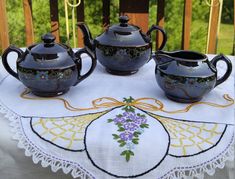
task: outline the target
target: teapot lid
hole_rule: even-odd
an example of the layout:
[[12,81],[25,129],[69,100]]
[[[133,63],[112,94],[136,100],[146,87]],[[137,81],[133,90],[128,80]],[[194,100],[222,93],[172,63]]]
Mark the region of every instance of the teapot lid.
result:
[[117,46],[125,47],[130,46],[139,46],[146,45],[150,43],[150,38],[146,35],[142,33],[141,29],[137,26],[129,24],[128,25],[129,17],[127,16],[120,16],[119,19],[119,24],[112,25],[112,26],[108,28],[105,32],[100,35],[95,39],[96,43],[104,45]]
[[28,51],[33,55],[37,55],[37,57],[41,55],[43,56],[44,55],[58,54],[59,53],[68,52],[69,48],[70,49],[68,46],[61,44],[55,43],[55,36],[50,33],[49,33],[42,35],[41,40],[42,38],[43,43],[41,43],[28,47]]
[[129,18],[128,16],[120,16],[119,19],[119,24],[115,24],[110,27],[109,30],[113,30],[119,32],[132,32],[137,30],[141,30],[140,29],[139,27],[134,25],[128,24]]

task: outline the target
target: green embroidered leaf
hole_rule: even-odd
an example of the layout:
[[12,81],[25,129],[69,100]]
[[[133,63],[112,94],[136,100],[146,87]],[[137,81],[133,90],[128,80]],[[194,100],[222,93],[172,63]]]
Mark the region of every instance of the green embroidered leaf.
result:
[[132,120],[131,119],[127,119],[126,122],[132,122]]
[[135,112],[135,109],[130,106],[128,107],[130,107],[129,110],[131,112]]
[[137,113],[137,116],[140,116],[140,113]]
[[130,153],[128,153],[130,152],[126,153],[126,161],[128,162],[130,159]]
[[124,99],[123,102],[130,103],[135,99],[130,96],[129,98],[122,98]]
[[133,139],[132,141],[134,144],[138,144],[138,140],[137,139]]
[[121,109],[126,111],[127,111],[127,109],[128,111],[127,106],[126,106]]
[[134,153],[132,151],[128,150],[126,152],[125,150],[125,155],[127,163],[129,161],[131,156],[134,156]]
[[117,124],[118,127],[122,127],[123,125],[120,123]]
[[108,119],[108,123],[114,122],[113,121],[113,119]]
[[125,151],[124,151],[119,155],[126,155],[126,151],[127,153],[126,149]]
[[140,135],[136,132],[133,133],[134,137],[138,137]]
[[121,118],[122,116],[123,115],[119,114],[115,116]]
[[141,115],[139,116],[141,117],[145,117],[143,118],[147,117],[143,114]]
[[131,96],[130,95],[129,99],[131,102],[135,99]]
[[147,124],[141,124],[140,127],[143,128],[148,128],[150,126]]
[[118,140],[117,142],[121,143],[125,142],[123,140]]
[[119,146],[122,147],[126,145],[126,142],[123,142],[122,144],[121,142]]
[[122,127],[121,127],[117,130],[120,132],[124,131],[126,130]]
[[123,102],[127,102],[128,100],[128,99],[124,97],[123,100]]
[[126,106],[121,109],[124,110],[127,112],[135,112],[135,109],[131,106],[126,105]]
[[130,155],[134,156],[134,153],[133,152],[129,150]]
[[116,134],[112,134],[112,135],[114,139],[118,139],[120,137]]

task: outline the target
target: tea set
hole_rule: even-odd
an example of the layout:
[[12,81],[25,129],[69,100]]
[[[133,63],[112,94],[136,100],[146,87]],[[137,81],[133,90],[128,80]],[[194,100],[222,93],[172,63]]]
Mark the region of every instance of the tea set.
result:
[[[152,58],[156,63],[155,74],[157,82],[160,87],[168,98],[177,102],[190,103],[200,101],[204,95],[208,93],[214,88],[225,81],[230,75],[232,71],[232,63],[225,55],[218,55],[209,61],[206,55],[197,52],[181,50],[172,52],[166,52],[162,50],[166,43],[167,39],[166,33],[161,27],[154,25],[144,34],[138,26],[128,24],[129,19],[128,16],[120,16],[119,23],[109,27],[100,35],[93,39],[88,27],[83,23],[79,23],[78,26],[83,33],[85,48],[81,49],[74,53],[68,45],[56,43],[53,35],[49,33],[42,36],[42,43],[32,45],[26,48],[25,52],[14,46],[9,46],[4,52],[2,56],[3,65],[9,74],[22,82],[27,87],[31,90],[33,94],[46,97],[58,96],[67,92],[71,86],[75,86],[90,75],[95,69],[97,60],[103,65],[108,73],[116,75],[131,75],[135,73]],[[156,30],[161,32],[163,36],[163,41],[158,51],[152,54],[152,49],[151,32]],[[83,75],[81,75],[82,63],[81,54],[87,54],[90,58],[92,63],[90,69]],[[16,52],[18,56],[16,63],[17,71],[12,70],[8,63],[8,54],[12,52]],[[225,62],[227,69],[224,75],[218,79],[216,66],[218,61]]]

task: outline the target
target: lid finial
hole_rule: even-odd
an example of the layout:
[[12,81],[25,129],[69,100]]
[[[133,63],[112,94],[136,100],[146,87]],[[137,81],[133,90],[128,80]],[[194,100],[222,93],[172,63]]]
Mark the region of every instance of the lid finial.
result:
[[122,16],[119,17],[120,26],[125,27],[129,25],[127,24],[129,20],[129,17],[126,15]]
[[40,38],[42,39],[44,43],[49,44],[53,43],[55,40],[55,36],[53,34],[49,33],[45,34]]

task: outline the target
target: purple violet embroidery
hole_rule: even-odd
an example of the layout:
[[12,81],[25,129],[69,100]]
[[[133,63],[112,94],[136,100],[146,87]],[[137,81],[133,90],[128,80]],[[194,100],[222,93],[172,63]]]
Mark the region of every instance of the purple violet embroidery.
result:
[[144,131],[144,129],[149,127],[149,124],[147,124],[147,120],[145,115],[143,114],[135,113],[135,108],[134,108],[130,105],[128,105],[134,101],[135,100],[131,97],[127,98],[124,98],[124,102],[127,104],[121,110],[126,111],[121,114],[116,115],[116,117],[112,119],[108,119],[108,123],[114,122],[116,126],[117,124],[118,130],[116,130],[120,133],[116,134],[112,134],[115,141],[116,139],[119,144],[119,146],[125,148],[123,152],[120,155],[124,156],[127,162],[129,161],[131,156],[135,156],[133,151],[136,145],[140,144],[139,143],[139,137]]
[[127,123],[123,123],[125,124],[123,125],[125,130],[134,131],[135,131],[140,127],[136,124],[134,123],[136,122],[125,122]]
[[117,117],[112,120],[116,123],[114,124],[123,123],[125,122],[125,118],[121,116],[115,116]]
[[133,133],[129,132],[130,131],[126,131],[122,133],[119,135],[119,136],[121,140],[125,141],[132,140],[133,137]]

